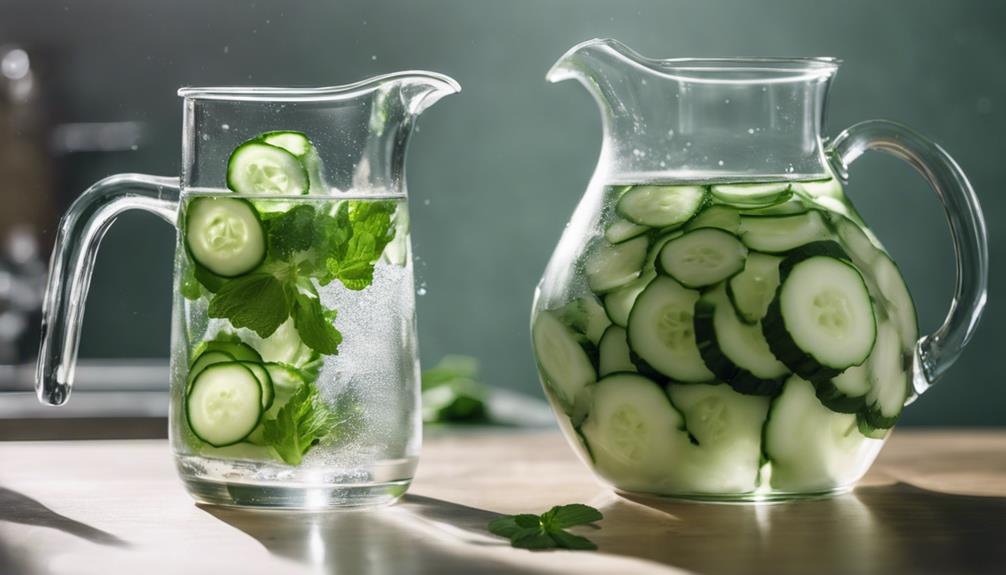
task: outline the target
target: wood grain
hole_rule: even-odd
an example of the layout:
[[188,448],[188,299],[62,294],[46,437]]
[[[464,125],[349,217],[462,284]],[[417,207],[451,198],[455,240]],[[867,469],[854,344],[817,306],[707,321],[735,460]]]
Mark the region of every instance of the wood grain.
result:
[[[0,442],[0,573],[131,573],[242,573],[681,573],[1006,573],[1006,432],[897,432],[866,479],[852,494],[824,500],[768,505],[714,505],[654,499],[632,500],[617,496],[598,484],[556,433],[476,431],[440,434],[428,438],[415,485],[400,505],[372,512],[306,513],[230,509],[194,506],[176,478],[168,448],[164,441]],[[531,552],[512,549],[483,530],[495,514],[545,510],[552,505],[577,501],[590,503],[605,512],[601,530],[581,529],[600,545],[600,552]]]

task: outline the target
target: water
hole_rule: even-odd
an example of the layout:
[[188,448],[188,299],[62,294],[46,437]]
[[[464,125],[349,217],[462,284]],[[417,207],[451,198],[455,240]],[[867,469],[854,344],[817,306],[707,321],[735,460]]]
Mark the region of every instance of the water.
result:
[[[286,320],[267,338],[247,328],[236,329],[230,319],[209,317],[208,310],[214,295],[199,283],[198,298],[192,291],[194,263],[183,245],[178,248],[175,277],[176,293],[173,318],[171,442],[177,457],[179,471],[195,499],[212,503],[284,507],[345,507],[378,505],[392,502],[404,492],[414,474],[420,445],[419,374],[415,326],[415,294],[405,199],[393,196],[346,195],[338,197],[252,198],[271,243],[279,232],[273,219],[298,209],[315,215],[315,227],[328,233],[362,234],[363,227],[335,225],[332,216],[340,209],[357,210],[380,209],[390,212],[390,242],[374,257],[372,281],[364,287],[337,278],[322,286],[319,281],[329,266],[310,266],[302,262],[336,258],[338,250],[318,233],[307,250],[297,250],[284,257],[271,247],[264,263],[249,275],[266,270],[302,291],[315,291],[323,308],[337,312],[333,324],[342,337],[337,354],[318,354],[305,344],[294,320]],[[338,423],[297,461],[282,456],[264,435],[265,422],[239,443],[216,448],[197,438],[185,410],[190,368],[204,342],[222,339],[230,334],[257,351],[265,366],[281,363],[308,373],[315,369],[318,375],[302,384],[317,388],[318,402]],[[276,400],[262,416],[263,420],[280,419],[283,407],[299,386],[280,386],[273,377]],[[290,262],[297,265],[298,280],[285,279]],[[249,302],[249,307],[268,306],[268,302]],[[192,196],[214,198],[213,193]]]

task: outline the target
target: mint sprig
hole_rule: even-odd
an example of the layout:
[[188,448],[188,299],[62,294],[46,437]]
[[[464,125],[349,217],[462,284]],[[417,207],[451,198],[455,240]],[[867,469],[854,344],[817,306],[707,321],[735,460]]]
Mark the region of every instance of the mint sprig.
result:
[[561,548],[573,550],[596,550],[598,546],[586,538],[566,531],[568,527],[590,524],[603,519],[603,514],[595,508],[582,504],[571,504],[560,506],[556,506],[541,515],[524,514],[501,516],[488,523],[488,529],[491,533],[509,539],[513,547],[528,549],[542,549]]
[[299,465],[304,455],[322,439],[333,433],[340,423],[338,416],[319,399],[316,385],[301,385],[296,392],[279,411],[274,419],[268,419],[263,422],[263,439],[283,461],[290,465]]
[[227,319],[234,327],[251,329],[264,338],[269,336],[290,317],[305,345],[324,355],[336,355],[343,336],[334,326],[335,311],[322,305],[314,284],[325,285],[337,279],[348,289],[361,290],[372,284],[375,265],[387,244],[394,238],[395,230],[391,220],[396,205],[389,201],[360,201],[348,200],[340,203],[334,214],[319,211],[310,205],[299,205],[279,215],[268,218],[264,223],[268,239],[268,259],[258,270],[237,278],[227,279],[196,273],[195,278],[214,293],[208,309],[209,317]]

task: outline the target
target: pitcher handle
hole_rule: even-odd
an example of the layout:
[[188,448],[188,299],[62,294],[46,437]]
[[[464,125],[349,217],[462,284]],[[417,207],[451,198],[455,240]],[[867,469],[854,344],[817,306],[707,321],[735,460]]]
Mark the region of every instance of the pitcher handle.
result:
[[116,217],[127,210],[138,209],[155,214],[176,226],[180,188],[178,178],[135,174],[120,174],[104,178],[87,189],[70,207],[60,222],[50,262],[49,273],[42,311],[41,341],[36,373],[36,391],[41,402],[56,405],[64,404],[71,391],[80,338],[80,326],[97,250],[101,240]]
[[836,137],[829,147],[829,152],[842,178],[847,179],[847,167],[865,151],[877,149],[906,161],[926,179],[944,206],[955,250],[956,283],[948,314],[940,327],[932,334],[921,337],[915,344],[913,386],[916,394],[924,392],[955,362],[973,335],[986,302],[989,261],[986,224],[978,199],[965,174],[949,154],[939,146],[906,127],[889,121],[873,120],[853,125]]

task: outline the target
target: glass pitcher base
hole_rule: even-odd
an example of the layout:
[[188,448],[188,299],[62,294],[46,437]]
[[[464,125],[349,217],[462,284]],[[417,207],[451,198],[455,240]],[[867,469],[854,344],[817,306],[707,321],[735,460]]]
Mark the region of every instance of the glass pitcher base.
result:
[[389,460],[351,469],[308,467],[292,468],[288,466],[256,461],[222,459],[178,454],[176,458],[177,469],[189,493],[197,502],[218,505],[263,508],[316,510],[373,508],[392,504],[404,494],[411,483],[416,467],[416,458],[408,458]]
[[688,493],[659,495],[614,489],[617,494],[628,499],[642,503],[679,502],[734,504],[771,504],[822,499],[826,499],[850,493],[853,489],[854,485],[849,485],[826,490],[810,492],[793,492],[773,491],[732,494],[704,494]]
[[308,486],[270,485],[224,482],[195,478],[182,478],[189,493],[197,503],[235,507],[304,510],[358,510],[382,507],[395,503],[408,489],[411,479],[377,484],[357,485]]

